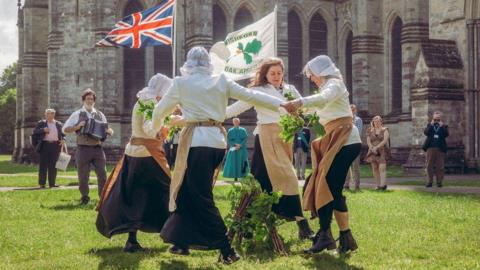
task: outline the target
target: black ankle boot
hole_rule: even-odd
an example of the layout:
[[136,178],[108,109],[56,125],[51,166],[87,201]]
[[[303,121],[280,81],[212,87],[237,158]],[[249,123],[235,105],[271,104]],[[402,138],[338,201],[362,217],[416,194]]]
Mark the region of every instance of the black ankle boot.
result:
[[123,249],[124,252],[132,253],[144,250],[138,242],[133,242],[127,241]]
[[358,249],[357,243],[356,242],[350,230],[346,230],[348,231],[342,232],[340,233],[339,240],[339,246],[338,251],[341,253],[346,253],[349,251],[353,251],[357,249]]
[[222,250],[220,252],[219,262],[221,262],[226,265],[229,265],[241,259],[241,257],[237,254],[233,248],[228,248],[230,249]]
[[309,253],[310,254],[314,253],[318,253],[324,250],[324,249],[331,250],[336,249],[336,244],[330,229],[326,231],[319,230],[315,236],[314,244],[313,244],[311,248],[304,250],[305,253]]
[[173,246],[169,248],[169,252],[176,255],[189,255],[189,249],[188,247],[184,247],[176,245],[173,245]]
[[315,237],[315,235],[314,233],[309,226],[309,224],[307,220],[305,219],[301,220],[296,222],[299,229],[298,234],[299,239],[302,240],[311,239]]

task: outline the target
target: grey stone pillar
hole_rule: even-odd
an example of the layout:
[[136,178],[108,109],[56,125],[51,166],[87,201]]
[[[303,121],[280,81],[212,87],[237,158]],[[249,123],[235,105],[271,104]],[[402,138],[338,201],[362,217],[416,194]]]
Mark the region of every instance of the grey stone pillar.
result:
[[209,49],[213,45],[212,32],[212,0],[187,0],[186,3],[186,38],[186,52],[193,47],[198,46],[203,46]]
[[30,143],[29,137],[38,120],[44,117],[44,111],[48,104],[47,85],[47,47],[48,25],[48,4],[47,0],[29,1],[27,0],[23,8],[24,18],[24,32],[23,30],[24,43],[22,65],[22,89],[23,113],[21,131],[21,148],[19,162],[31,162],[35,157],[33,149]]
[[24,32],[23,11],[20,7],[21,5],[19,1],[18,5],[19,5],[17,22],[18,32],[18,56],[16,84],[16,118],[15,122],[14,143],[14,151],[12,155],[12,161],[16,162],[20,161],[22,145],[22,130],[23,108],[23,89],[22,85],[23,81],[23,75],[22,71],[23,59]]
[[402,36],[402,113],[409,113],[411,110],[410,98],[411,100],[410,92],[415,74],[415,69],[421,44],[423,40],[427,40],[429,37],[429,17],[425,15],[429,13],[429,2],[424,0],[410,0],[405,3],[407,11],[403,19]]
[[465,138],[466,144],[465,152],[466,156],[466,167],[467,171],[471,171],[480,172],[480,70],[479,66],[480,60],[480,19],[475,19],[467,21],[467,63],[468,67],[467,72],[467,85],[465,94],[466,102],[465,110],[466,116],[466,134]]
[[352,18],[354,27],[353,32],[354,34],[352,43],[353,87],[352,91],[354,99],[353,101],[357,106],[360,115],[365,117],[370,114],[383,114],[384,93],[383,80],[383,41],[381,25],[380,23],[382,14],[380,1],[359,0],[353,2],[353,9],[355,14],[364,14],[361,16],[356,16]]

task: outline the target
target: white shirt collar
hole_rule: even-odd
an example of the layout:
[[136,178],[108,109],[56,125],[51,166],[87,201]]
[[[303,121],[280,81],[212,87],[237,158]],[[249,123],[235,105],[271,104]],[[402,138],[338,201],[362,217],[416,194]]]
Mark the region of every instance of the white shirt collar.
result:
[[97,112],[95,108],[93,107],[91,112],[86,109],[84,105],[83,105],[81,109],[82,110],[86,112],[91,114],[92,113],[96,113]]

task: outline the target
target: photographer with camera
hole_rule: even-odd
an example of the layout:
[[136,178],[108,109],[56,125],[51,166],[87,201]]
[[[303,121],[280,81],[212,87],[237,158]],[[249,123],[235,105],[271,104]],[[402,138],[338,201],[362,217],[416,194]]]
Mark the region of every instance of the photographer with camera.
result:
[[[71,133],[75,132],[77,136],[76,140],[77,144],[76,156],[75,156],[78,173],[79,183],[79,189],[82,196],[81,199],[81,204],[88,204],[89,200],[89,185],[90,163],[94,166],[97,177],[98,187],[98,194],[101,195],[104,184],[106,180],[106,159],[104,151],[101,145],[103,140],[95,136],[82,132],[82,128],[92,119],[102,123],[107,123],[107,120],[103,113],[95,109],[94,107],[96,99],[96,95],[94,91],[90,89],[86,89],[82,95],[83,107],[72,114],[65,123],[63,129],[64,133]],[[109,135],[113,135],[113,131],[110,127],[104,131]]]
[[444,124],[441,120],[441,113],[437,110],[433,115],[431,122],[427,124],[427,126],[424,131],[425,136],[427,137],[423,145],[423,149],[426,153],[426,164],[427,178],[428,176],[426,187],[432,187],[433,181],[433,176],[436,175],[437,187],[441,187],[444,185],[442,183],[444,175],[444,165],[447,148],[446,139],[449,135],[448,126]]

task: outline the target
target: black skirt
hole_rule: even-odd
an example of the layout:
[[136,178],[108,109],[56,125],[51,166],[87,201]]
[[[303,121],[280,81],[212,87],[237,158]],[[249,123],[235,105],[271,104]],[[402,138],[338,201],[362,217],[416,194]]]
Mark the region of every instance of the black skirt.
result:
[[[259,135],[256,135],[255,139],[253,156],[251,166],[251,173],[260,184],[263,191],[271,193],[273,190],[272,186],[266,167],[259,139]],[[283,195],[280,199],[279,203],[272,206],[272,211],[283,218],[290,221],[294,221],[296,216],[303,217],[303,214],[301,206],[300,195]]]
[[170,179],[157,163],[153,157],[135,157],[125,156],[123,164],[117,180],[109,194],[99,210],[96,223],[97,229],[102,235],[109,238],[113,235],[140,230],[146,232],[160,232],[169,214],[168,208]]
[[212,182],[215,168],[222,162],[225,150],[221,149],[206,147],[192,147],[189,151],[186,170],[182,185],[177,196],[177,209],[168,219],[160,234],[164,241],[182,247],[187,247],[195,249],[220,249],[229,247],[229,242],[226,236],[227,230],[219,211],[214,202]]

